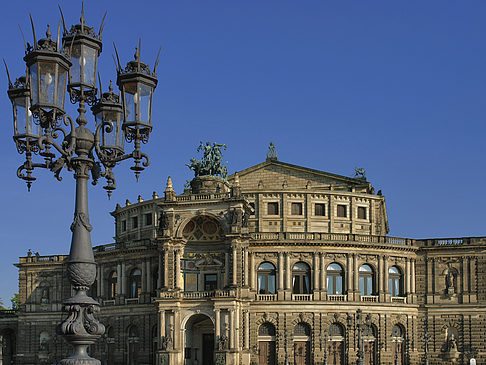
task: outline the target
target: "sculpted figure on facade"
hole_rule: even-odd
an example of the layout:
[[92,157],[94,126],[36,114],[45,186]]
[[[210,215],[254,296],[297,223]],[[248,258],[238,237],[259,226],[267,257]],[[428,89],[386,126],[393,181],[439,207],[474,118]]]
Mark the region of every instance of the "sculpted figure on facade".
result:
[[223,159],[223,155],[222,150],[227,148],[225,144],[220,144],[207,142],[203,144],[202,140],[196,152],[203,152],[203,160],[198,160],[194,158],[190,158],[190,164],[186,164],[190,169],[194,171],[195,177],[206,176],[220,176],[226,180],[228,172]]

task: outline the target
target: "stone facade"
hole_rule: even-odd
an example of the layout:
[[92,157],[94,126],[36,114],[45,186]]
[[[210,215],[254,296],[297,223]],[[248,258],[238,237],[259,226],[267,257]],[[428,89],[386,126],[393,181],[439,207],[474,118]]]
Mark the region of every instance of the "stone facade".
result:
[[[473,356],[479,363],[486,363],[486,264],[486,238],[416,239],[389,237],[385,198],[363,178],[350,178],[280,162],[274,158],[230,176],[227,181],[214,177],[198,177],[183,194],[176,195],[169,180],[163,198],[153,194],[152,199],[118,205],[113,213],[116,230],[115,242],[94,248],[98,268],[97,280],[90,293],[103,305],[99,317],[108,330],[90,352],[105,364],[216,364],[241,365],[264,364],[356,364],[358,353],[362,352],[365,364],[423,364],[427,352],[429,364],[467,364]],[[64,274],[66,256],[27,255],[19,260],[20,311],[2,313],[0,319],[1,363],[23,364],[54,363],[69,354],[69,347],[55,335],[55,326],[62,321],[62,299],[70,297],[71,287]]]

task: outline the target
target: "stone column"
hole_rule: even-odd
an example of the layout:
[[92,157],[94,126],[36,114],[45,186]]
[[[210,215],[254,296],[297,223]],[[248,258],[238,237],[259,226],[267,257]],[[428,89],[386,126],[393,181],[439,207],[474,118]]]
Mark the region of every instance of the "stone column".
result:
[[[116,294],[119,295],[123,294],[122,293],[122,270],[121,265],[119,262],[117,265],[117,290]],[[111,291],[111,288],[110,289]]]
[[255,275],[254,268],[254,255],[251,251],[249,254],[248,266],[248,270],[249,282],[250,290],[254,290],[255,289],[254,280]]
[[238,268],[237,262],[238,264],[237,257],[237,247],[238,246],[234,245],[232,247],[232,280],[231,284],[234,286],[238,285],[237,284],[237,278]]
[[461,293],[463,296],[467,294],[468,290],[468,287],[467,278],[468,280],[467,264],[468,259],[464,257],[461,258],[462,279],[462,293]]
[[100,297],[105,297],[106,293],[105,288],[104,268],[100,265]]
[[382,301],[381,296],[383,293],[383,280],[384,282],[383,273],[383,257],[382,255],[378,255],[378,268],[377,277],[376,279],[378,283],[378,294],[380,297],[380,301],[381,299]]
[[389,294],[388,275],[389,265],[388,261],[390,257],[388,256],[384,256],[384,290],[386,294]]
[[416,278],[415,265],[415,259],[411,259],[411,293],[414,294],[416,289],[415,290],[416,281],[415,276]]
[[158,282],[157,289],[160,289],[162,286],[163,277],[162,276],[162,254],[163,253],[159,252],[158,259]]
[[245,273],[244,278],[243,286],[249,286],[249,270],[250,272],[248,259],[249,257],[248,248],[245,248],[244,251],[244,265],[243,269]]
[[182,332],[180,321],[180,311],[181,310],[177,309],[174,312],[174,321],[173,332],[172,337],[174,345],[174,349],[180,349],[181,347],[181,339],[182,341],[181,330]]
[[278,280],[277,289],[280,290],[284,289],[284,271],[283,256],[283,252],[279,252],[278,255],[278,269],[277,267],[278,273]]
[[170,287],[169,282],[169,266],[168,261],[169,263],[169,258],[168,249],[164,249],[164,272],[163,270],[164,276],[164,287],[168,288]]
[[121,285],[121,293],[124,295],[128,294],[127,293],[127,287],[126,270],[126,266],[125,262],[122,262],[121,267],[121,274],[122,278]]
[[321,268],[321,300],[327,300],[327,275],[325,261],[325,254],[321,253],[321,262],[320,260]]
[[101,295],[101,270],[99,265],[98,264],[96,268],[97,270],[97,294],[96,292],[97,297],[100,297]]
[[232,307],[229,311],[230,315],[230,321],[229,341],[230,349],[234,349],[235,347],[235,315],[234,310]]
[[314,292],[318,291],[319,289],[320,284],[319,283],[319,274],[320,270],[319,269],[319,254],[316,252],[314,252],[313,257],[313,269],[314,277],[313,282],[314,280],[313,288]]
[[158,317],[159,317],[158,324],[158,330],[159,336],[158,341],[159,349],[163,348],[162,347],[162,338],[165,337],[166,333],[165,332],[165,310],[160,310],[159,308]]
[[348,300],[352,300],[351,295],[350,295],[352,292],[352,272],[353,274],[352,265],[352,259],[351,254],[348,253],[347,256],[347,266],[346,270],[347,274],[347,286]]
[[230,269],[229,265],[230,265],[229,257],[229,253],[227,251],[225,254],[225,286],[229,286],[230,282],[229,277],[230,273]]
[[221,327],[220,318],[221,312],[220,314],[220,309],[215,309],[215,334],[216,340],[219,339],[220,335],[220,331]]
[[355,294],[355,300],[359,299],[358,298],[359,288],[359,273],[358,262],[358,258],[357,254],[353,254],[353,275],[354,277],[353,290]]
[[176,249],[175,252],[175,285],[176,289],[181,289],[181,272],[180,261],[181,251],[180,249]]
[[406,270],[405,277],[405,294],[407,297],[408,298],[411,291],[410,288],[411,279],[410,266],[410,259],[408,258],[406,258],[406,265],[405,272]]
[[248,349],[249,349],[250,341],[250,319],[249,310],[245,310],[244,312],[245,330],[245,348]]
[[148,258],[146,263],[147,281],[147,292],[150,293],[152,292],[152,282],[151,263],[150,258]]
[[240,345],[240,309],[237,305],[237,307],[235,310],[235,320],[234,324],[235,328],[234,330],[235,336],[235,344],[234,344],[236,349],[239,349]]
[[147,273],[146,268],[146,262],[147,261],[143,260],[141,262],[141,273],[142,271],[141,278],[141,287],[142,293],[146,293],[147,292],[146,281],[146,277]]
[[291,282],[292,274],[290,266],[290,257],[289,253],[286,253],[285,260],[285,269],[286,279],[285,288],[286,290],[290,290],[291,288]]

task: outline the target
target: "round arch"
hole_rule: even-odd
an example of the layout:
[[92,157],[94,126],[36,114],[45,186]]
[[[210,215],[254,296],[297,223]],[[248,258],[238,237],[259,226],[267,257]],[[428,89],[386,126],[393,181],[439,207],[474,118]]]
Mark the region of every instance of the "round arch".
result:
[[218,342],[218,347],[227,344],[227,335],[223,333],[215,340],[215,328],[212,317],[204,313],[195,313],[186,317],[183,322],[183,328],[184,334],[183,338],[184,342],[183,348],[185,349],[184,357],[188,363],[195,363],[196,361],[201,365],[212,365],[214,362],[214,351],[216,347],[216,342]]

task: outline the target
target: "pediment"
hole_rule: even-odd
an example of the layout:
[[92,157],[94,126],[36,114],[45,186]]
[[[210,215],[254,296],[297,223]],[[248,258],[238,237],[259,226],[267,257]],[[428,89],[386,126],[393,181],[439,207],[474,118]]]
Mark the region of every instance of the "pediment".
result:
[[[337,188],[349,187],[349,188],[368,185],[367,181],[362,178],[353,178],[312,169],[283,162],[274,160],[266,160],[268,161],[238,172],[239,184],[243,190],[261,189],[265,190],[269,189],[273,190],[278,189],[329,189],[331,185]],[[235,174],[228,177],[230,182],[234,181]]]

